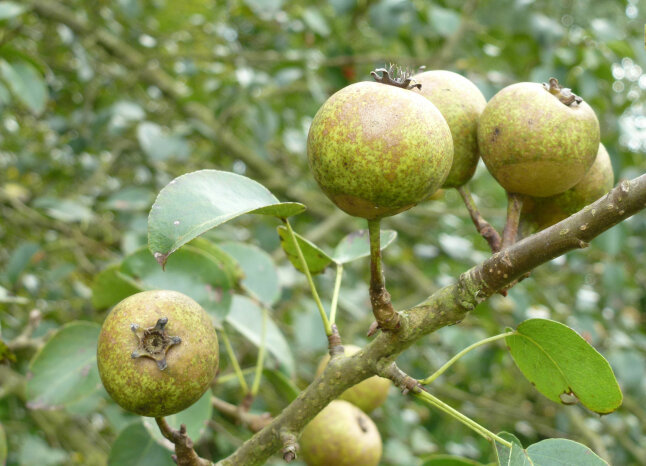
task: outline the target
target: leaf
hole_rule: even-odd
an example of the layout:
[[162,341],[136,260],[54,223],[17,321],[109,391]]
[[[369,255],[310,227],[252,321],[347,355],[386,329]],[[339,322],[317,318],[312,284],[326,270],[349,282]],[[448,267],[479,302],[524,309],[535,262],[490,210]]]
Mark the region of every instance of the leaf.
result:
[[187,245],[170,260],[165,270],[161,269],[145,247],[138,250],[126,258],[123,262],[120,269],[121,273],[134,278],[136,284],[147,290],[162,289],[178,291],[187,295],[199,303],[207,312],[220,321],[224,319],[230,308],[232,283],[229,276],[217,262],[209,255],[200,250]]
[[460,16],[455,10],[434,6],[429,9],[429,21],[433,28],[440,36],[445,37],[449,36],[457,30],[461,21]]
[[164,266],[169,255],[188,242],[210,229],[246,213],[269,215],[284,218],[301,213],[306,207],[298,203],[282,203],[262,185],[248,178],[233,173],[215,170],[202,170],[178,177],[161,190],[150,212],[148,223],[148,236],[149,248],[160,265]]
[[321,36],[325,37],[329,36],[331,31],[327,23],[324,18],[319,11],[313,8],[307,8],[303,13],[303,19],[307,25],[309,29],[310,29]]
[[[493,442],[494,444],[497,460],[499,465],[508,465],[511,455],[511,449],[502,444],[498,442]],[[519,439],[512,434],[503,431],[497,434],[500,437],[512,443],[513,444],[517,444],[522,450],[522,445]]]
[[190,149],[187,141],[180,136],[169,134],[155,123],[149,122],[141,122],[137,128],[137,136],[139,143],[147,156],[154,160],[164,161],[172,158],[179,159],[184,159],[189,155]]
[[230,277],[232,283],[237,287],[245,277],[245,273],[237,260],[219,246],[204,238],[198,237],[191,241],[188,245],[196,248],[209,255],[214,260],[220,264]]
[[31,374],[26,387],[28,403],[32,409],[40,409],[56,407],[77,401],[81,398],[91,394],[100,386],[100,382],[96,360],[97,342],[101,326],[95,323],[76,321],[63,325],[35,355],[30,364],[29,369]]
[[33,113],[40,114],[44,110],[48,96],[48,91],[44,80],[39,71],[31,64],[25,61],[21,61],[10,63],[0,59],[0,72],[15,96],[27,106]]
[[222,250],[236,261],[243,273],[242,285],[252,291],[258,299],[268,306],[272,305],[280,299],[281,292],[277,268],[273,260],[270,255],[261,249],[255,246],[243,243],[231,242],[226,242],[218,244]]
[[[188,408],[178,413],[165,417],[170,427],[178,430],[183,423],[186,427],[187,433],[193,442],[197,443],[206,430],[208,420],[211,418],[212,412],[211,396],[212,396],[211,390],[207,390],[207,392],[196,402]],[[154,419],[155,418],[143,417],[144,426],[153,438],[164,447],[168,447],[169,443],[165,439],[161,433]]]
[[6,268],[6,274],[7,278],[11,284],[15,284],[23,271],[29,263],[34,255],[39,251],[40,247],[39,245],[33,242],[23,242],[16,248],[9,259]]
[[108,267],[95,276],[92,286],[92,303],[95,308],[100,309],[108,308],[113,306],[129,296],[145,290],[139,286],[129,277],[120,272],[121,264],[115,264]]
[[171,453],[156,442],[141,423],[137,421],[128,426],[122,430],[112,445],[107,462],[108,466],[175,466],[175,462],[171,459]]
[[[336,247],[333,256],[333,260],[338,263],[344,264],[370,255],[370,247],[368,230],[364,229],[351,233],[342,239]],[[397,238],[397,232],[393,230],[380,230],[380,245],[382,250],[389,246]]]
[[553,401],[570,404],[568,396],[574,395],[586,408],[601,414],[612,412],[622,404],[622,394],[609,363],[597,351],[572,329],[560,323],[544,319],[531,319],[520,324],[514,335],[506,337],[506,343],[516,364],[527,379],[544,395]]
[[65,465],[70,463],[68,454],[60,448],[53,448],[48,445],[46,441],[34,435],[27,435],[21,438],[20,446],[17,452],[17,464],[22,465],[55,466]]
[[598,456],[586,446],[571,440],[565,439],[547,439],[531,445],[527,449],[527,453],[534,465],[592,466],[606,466],[609,464]]
[[[315,275],[321,273],[333,260],[330,256],[317,246],[298,234],[294,233],[311,274]],[[299,271],[303,273],[305,272],[303,268],[297,252],[296,246],[285,226],[279,226],[277,229],[280,239],[282,247],[293,266]]]
[[263,376],[276,390],[284,398],[287,403],[291,403],[298,395],[300,391],[288,377],[286,377],[281,371],[265,368],[263,371]]
[[[261,341],[262,327],[262,312],[259,306],[250,299],[243,296],[234,295],[230,311],[226,319],[229,324],[252,343],[258,347]],[[295,366],[293,357],[289,346],[283,335],[270,316],[267,316],[266,339],[266,349],[275,356],[278,361],[284,365],[289,374],[293,374]]]
[[62,199],[50,197],[41,197],[34,201],[33,206],[37,208],[44,209],[47,215],[53,218],[61,221],[70,223],[83,221],[88,222],[92,220],[94,216],[93,211],[85,205],[73,200],[67,199]]
[[16,3],[9,1],[0,1],[0,20],[4,20],[12,18],[17,16],[21,14],[27,10],[27,7],[24,5],[20,5]]

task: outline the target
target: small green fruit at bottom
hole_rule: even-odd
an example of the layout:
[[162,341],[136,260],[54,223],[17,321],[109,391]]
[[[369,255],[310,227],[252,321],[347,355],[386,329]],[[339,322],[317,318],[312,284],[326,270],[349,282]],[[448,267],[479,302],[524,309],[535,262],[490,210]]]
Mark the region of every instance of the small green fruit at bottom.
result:
[[489,171],[506,191],[536,197],[547,197],[562,193],[579,182],[593,163],[599,146],[600,130],[597,118],[590,106],[568,89],[560,87],[556,79],[551,78],[549,84],[519,83],[508,86],[496,94],[486,106],[478,122],[478,144],[481,156]]
[[600,144],[595,161],[582,180],[572,188],[561,194],[546,198],[530,198],[523,206],[521,221],[525,226],[525,233],[542,230],[570,216],[597,200],[611,189],[614,184],[614,175],[609,155],[603,144]]
[[[384,403],[388,395],[389,390],[392,384],[390,380],[375,375],[357,384],[343,392],[339,399],[347,401],[355,405],[368,414]],[[360,351],[360,347],[353,345],[344,345],[344,352],[345,356],[350,356]],[[321,361],[317,369],[316,375],[319,376],[323,371],[331,358],[327,353]]]
[[431,101],[438,109],[448,123],[453,139],[454,153],[452,166],[448,176],[443,185],[444,188],[460,187],[473,177],[479,158],[479,153],[477,143],[477,132],[478,120],[487,103],[485,98],[477,87],[468,79],[456,73],[442,70],[432,70],[414,76],[415,81],[421,84],[422,88],[418,92]]
[[[317,112],[310,127],[307,144],[309,164],[315,179],[325,194],[340,208],[351,215],[368,219],[376,219],[393,215],[411,208],[435,192],[444,182],[451,167],[453,156],[453,144],[449,127],[439,110],[427,99],[412,90],[397,86],[396,78],[393,85],[377,82],[361,82],[345,87],[330,97]],[[383,70],[383,76],[387,77],[392,70]]]
[[301,456],[308,466],[375,466],[379,464],[382,452],[382,441],[376,426],[370,417],[351,403],[341,400],[334,400],[315,417],[303,430],[299,442]]
[[199,304],[184,294],[174,291],[157,290],[142,292],[128,297],[115,306],[104,321],[99,337],[97,355],[99,373],[104,386],[112,398],[123,408],[139,415],[151,417],[162,417],[184,410],[200,398],[209,387],[216,373],[219,361],[219,353],[217,336],[209,316]]

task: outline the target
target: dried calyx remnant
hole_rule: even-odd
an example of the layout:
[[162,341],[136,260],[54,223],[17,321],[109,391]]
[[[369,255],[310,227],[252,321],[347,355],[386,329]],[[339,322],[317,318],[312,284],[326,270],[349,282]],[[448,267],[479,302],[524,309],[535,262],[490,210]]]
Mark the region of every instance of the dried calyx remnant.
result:
[[580,104],[583,100],[582,98],[572,92],[571,89],[562,87],[559,84],[557,78],[550,78],[548,83],[543,83],[543,87],[549,92],[554,95],[557,96],[562,103],[570,107],[573,103]]
[[391,63],[387,68],[379,68],[371,72],[371,76],[378,82],[406,89],[411,89],[416,88],[421,89],[421,84],[416,82],[413,78],[413,72],[407,68],[404,69]]
[[136,350],[132,352],[131,358],[147,357],[156,361],[159,369],[163,370],[167,368],[166,355],[169,348],[182,342],[180,337],[167,335],[165,327],[168,322],[168,317],[161,317],[153,327],[146,328],[142,328],[137,324],[133,323],[130,327],[136,337],[138,342]]

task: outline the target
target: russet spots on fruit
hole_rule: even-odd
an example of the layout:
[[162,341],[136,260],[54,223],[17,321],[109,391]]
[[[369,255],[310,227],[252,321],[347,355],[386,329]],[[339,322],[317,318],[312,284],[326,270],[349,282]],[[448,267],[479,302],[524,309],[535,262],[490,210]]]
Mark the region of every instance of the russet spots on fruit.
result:
[[106,318],[100,332],[97,353],[97,362],[102,382],[111,397],[125,409],[140,415],[154,417],[166,416],[181,411],[197,401],[208,388],[216,372],[219,360],[217,336],[209,317],[199,304],[183,294],[172,291],[156,290],[135,294],[116,305]]
[[478,143],[481,155],[488,169],[500,184],[509,192],[536,197],[548,197],[564,192],[580,181],[593,163],[599,144],[599,124],[594,112],[586,103],[566,89],[562,89],[555,80],[550,80],[549,86],[535,83],[519,83],[508,86],[495,95],[486,106],[478,122]]
[[380,83],[363,82],[351,85],[339,91],[327,100],[314,117],[308,136],[308,158],[314,177],[323,191],[337,206],[351,215],[372,219],[389,216],[408,209],[420,202],[438,189],[448,174],[452,162],[453,144],[448,126],[441,114],[430,102],[413,91]]
[[448,176],[442,187],[459,187],[466,183],[474,174],[479,157],[477,142],[477,122],[486,105],[486,100],[478,88],[466,78],[456,73],[442,70],[432,70],[414,76],[415,81],[421,84],[421,88],[417,91],[432,102],[439,110],[448,124],[452,135],[454,151],[453,162]]

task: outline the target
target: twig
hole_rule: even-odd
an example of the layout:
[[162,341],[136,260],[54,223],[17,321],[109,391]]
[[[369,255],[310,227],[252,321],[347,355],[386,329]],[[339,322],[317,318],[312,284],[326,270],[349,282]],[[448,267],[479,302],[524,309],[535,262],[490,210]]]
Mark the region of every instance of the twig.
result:
[[175,445],[175,454],[172,459],[180,466],[212,466],[211,462],[198,456],[193,447],[193,442],[187,434],[185,424],[182,424],[179,431],[171,428],[163,417],[157,417],[155,420],[163,436]]
[[307,262],[303,254],[298,241],[289,221],[287,219],[283,219],[283,221],[286,226],[291,239],[294,244],[302,267],[310,288],[312,296],[316,303],[324,326],[325,332],[328,337],[333,333],[331,326],[315,285],[308,267]]
[[501,249],[504,249],[515,243],[518,231],[518,227],[523,203],[523,199],[522,195],[514,193],[507,193],[508,200],[507,217],[506,224],[503,231],[503,235]]
[[419,381],[421,384],[426,385],[431,383],[440,376],[452,365],[458,360],[466,354],[472,350],[476,348],[494,341],[513,335],[516,332],[508,332],[481,340],[469,346],[462,350],[454,356],[441,367],[437,371],[427,378]]
[[212,404],[215,409],[245,426],[253,432],[258,432],[272,421],[272,417],[269,413],[257,414],[250,413],[250,412],[216,397],[211,397]]
[[494,253],[500,250],[502,242],[500,235],[494,227],[482,217],[473,199],[469,189],[464,185],[457,188],[463,200],[477,231],[488,243],[492,252]]
[[372,310],[376,320],[376,326],[371,327],[370,336],[379,328],[383,330],[390,331],[397,329],[399,325],[399,313],[393,308],[390,295],[386,288],[382,265],[380,238],[380,219],[368,220],[368,225],[370,245],[370,298]]
[[236,357],[235,353],[231,345],[227,334],[223,326],[220,332],[224,344],[235,374],[238,379],[240,385],[245,395],[249,394],[249,388],[247,384],[239,364]]

